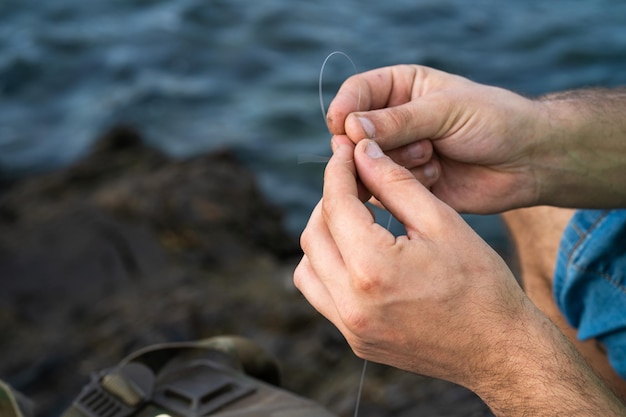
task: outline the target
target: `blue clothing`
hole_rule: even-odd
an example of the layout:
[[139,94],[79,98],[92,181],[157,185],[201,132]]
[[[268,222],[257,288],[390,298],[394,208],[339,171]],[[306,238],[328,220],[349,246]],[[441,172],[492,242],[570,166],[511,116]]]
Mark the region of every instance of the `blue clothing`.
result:
[[626,210],[578,210],[565,229],[557,258],[554,280],[554,296],[559,307],[570,324],[578,330],[578,339],[583,340],[595,338],[606,348],[609,360],[612,366],[622,378],[626,379]]

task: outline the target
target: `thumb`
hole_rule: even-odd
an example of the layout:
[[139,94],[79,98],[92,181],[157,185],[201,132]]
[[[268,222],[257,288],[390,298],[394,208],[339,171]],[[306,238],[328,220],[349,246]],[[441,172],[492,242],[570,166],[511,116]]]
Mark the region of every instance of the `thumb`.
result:
[[385,150],[393,149],[424,139],[436,139],[442,135],[450,109],[446,107],[443,101],[431,96],[428,98],[424,97],[401,105],[372,111],[351,113],[347,118],[345,124],[346,135],[355,143],[364,138],[374,139]]
[[434,224],[433,220],[439,218],[443,211],[452,210],[439,200],[405,168],[395,163],[392,159],[385,155],[376,142],[372,140],[362,140],[356,146],[354,157],[359,178],[372,195],[379,200],[390,213],[405,226],[410,239],[415,232],[423,235],[428,225]]

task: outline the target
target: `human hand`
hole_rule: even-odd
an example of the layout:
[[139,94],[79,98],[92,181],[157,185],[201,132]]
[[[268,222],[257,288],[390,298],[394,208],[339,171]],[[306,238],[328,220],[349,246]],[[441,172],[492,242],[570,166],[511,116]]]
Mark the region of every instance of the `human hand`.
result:
[[538,203],[541,185],[535,174],[533,154],[537,153],[536,143],[550,130],[542,103],[524,98],[507,90],[478,84],[464,78],[421,66],[398,65],[374,70],[353,76],[344,83],[329,107],[327,122],[332,133],[337,135],[346,134],[355,144],[366,137],[375,140],[392,159],[409,170],[439,198],[460,212],[493,213]]
[[[478,394],[497,416],[518,417],[530,415],[555,416],[560,415],[623,416],[624,408],[594,373],[553,323],[535,308],[519,287],[502,259],[480,239],[453,209],[433,196],[410,172],[387,158],[373,141],[361,141],[355,146],[346,136],[334,136],[334,154],[326,167],[323,198],[313,212],[301,239],[304,255],[294,274],[295,284],[315,308],[337,326],[358,356],[413,372],[445,379],[465,386]],[[364,203],[369,191],[380,200],[405,227],[407,235],[396,237],[377,223]]]
[[[484,374],[489,355],[510,326],[522,319],[529,304],[505,263],[463,220],[455,211],[435,197],[406,170],[385,157],[373,159],[367,156],[367,150],[376,152],[377,147],[363,141],[355,146],[345,137],[335,137],[336,149],[326,168],[323,199],[314,211],[301,239],[305,256],[295,272],[295,283],[312,305],[339,328],[357,355],[367,359],[415,372],[446,379],[469,386],[473,386],[472,376]],[[377,223],[362,201],[368,198],[368,189],[405,225],[407,234],[397,238]],[[357,183],[357,170],[362,185]]]

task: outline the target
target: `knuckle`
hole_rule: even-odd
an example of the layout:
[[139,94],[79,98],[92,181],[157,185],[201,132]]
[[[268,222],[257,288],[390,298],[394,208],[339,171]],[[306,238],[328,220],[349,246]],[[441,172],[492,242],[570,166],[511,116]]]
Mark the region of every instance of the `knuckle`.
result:
[[300,246],[303,252],[307,254],[309,247],[309,241],[310,241],[308,237],[309,234],[306,228],[302,233],[300,237]]
[[368,353],[367,344],[359,339],[356,338],[352,339],[348,339],[348,343],[352,349],[354,354],[359,358],[365,360],[370,360],[371,356]]
[[360,294],[361,296],[374,297],[383,290],[385,286],[384,279],[384,275],[373,263],[367,262],[369,263],[353,265],[353,270],[351,274],[351,283],[354,291]]
[[303,279],[303,273],[304,275],[303,268],[304,268],[303,264],[304,260],[299,263],[294,271],[293,276],[293,282],[296,288],[300,290]]
[[400,106],[389,109],[391,110],[388,113],[388,117],[387,125],[385,130],[389,132],[393,132],[395,135],[399,135],[406,136],[407,132],[411,129],[413,117],[409,108],[404,106]]
[[376,348],[376,344],[358,337],[354,336],[346,338],[346,339],[354,354],[359,358],[365,360],[380,361],[380,357],[375,352],[380,350]]
[[367,310],[357,306],[353,306],[343,312],[342,320],[347,329],[349,329],[351,334],[358,339],[360,339],[368,334],[369,332],[371,320]]
[[335,215],[338,210],[338,204],[336,199],[332,199],[326,198],[322,200],[322,215],[324,219],[328,222],[330,218],[331,220]]
[[353,278],[353,284],[354,290],[360,293],[370,295],[376,292],[381,286],[380,280],[375,276],[371,274],[359,274]]
[[406,168],[402,166],[398,165],[394,165],[384,170],[383,175],[385,176],[384,181],[387,184],[399,184],[403,183],[407,181],[412,182],[415,180],[415,176]]
[[377,328],[377,324],[371,315],[367,313],[367,309],[361,308],[357,308],[352,310],[343,317],[343,323],[348,331],[344,335],[353,352],[359,357],[363,359],[370,359],[374,357],[373,354],[374,347],[382,341],[378,338],[380,333]]

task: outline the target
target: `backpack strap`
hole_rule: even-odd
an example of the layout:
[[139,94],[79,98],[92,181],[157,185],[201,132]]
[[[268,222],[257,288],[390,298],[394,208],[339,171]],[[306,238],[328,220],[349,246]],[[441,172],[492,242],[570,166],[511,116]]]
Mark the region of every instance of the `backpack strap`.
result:
[[0,416],[7,417],[30,417],[32,414],[32,405],[24,401],[26,400],[17,393],[7,384],[4,381],[0,380]]

